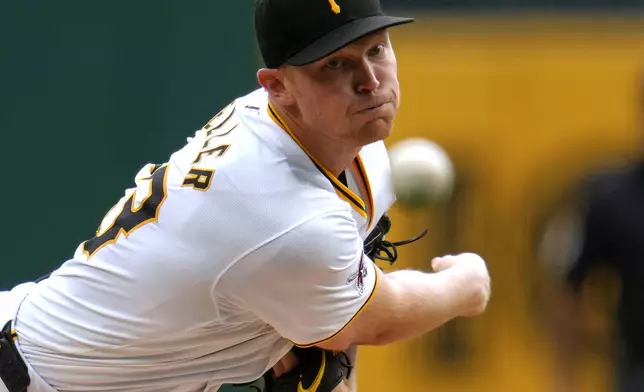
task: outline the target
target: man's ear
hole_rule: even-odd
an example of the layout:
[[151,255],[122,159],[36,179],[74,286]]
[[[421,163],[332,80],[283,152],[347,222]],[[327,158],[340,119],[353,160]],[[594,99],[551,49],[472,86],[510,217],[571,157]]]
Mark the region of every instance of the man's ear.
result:
[[267,90],[271,99],[276,101],[279,105],[288,106],[293,103],[293,97],[287,87],[285,81],[284,73],[279,69],[274,69],[262,68],[257,73],[257,78],[260,85]]

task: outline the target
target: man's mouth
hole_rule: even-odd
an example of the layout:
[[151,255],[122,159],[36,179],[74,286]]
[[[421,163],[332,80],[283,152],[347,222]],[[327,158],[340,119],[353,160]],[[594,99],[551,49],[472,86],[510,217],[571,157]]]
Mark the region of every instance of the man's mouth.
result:
[[385,102],[381,102],[375,103],[366,107],[363,111],[371,111],[380,108],[386,104],[390,102],[388,101],[383,101]]

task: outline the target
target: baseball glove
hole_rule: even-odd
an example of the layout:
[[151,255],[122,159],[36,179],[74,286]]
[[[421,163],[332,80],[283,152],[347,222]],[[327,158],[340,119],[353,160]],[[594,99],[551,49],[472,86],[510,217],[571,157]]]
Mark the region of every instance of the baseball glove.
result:
[[314,347],[308,348],[293,347],[291,351],[297,359],[297,365],[288,372],[276,378],[272,369],[265,373],[260,379],[248,384],[236,384],[232,386],[232,391],[249,392],[331,392],[342,382],[350,377],[353,367],[348,356],[343,352],[335,352]]
[[286,374],[282,375],[278,378],[266,377],[266,392],[292,392],[299,391],[331,392],[342,382],[350,377],[353,367],[347,355],[343,352],[337,352],[321,349],[316,347],[306,348],[301,348],[295,347],[291,350],[298,360],[298,365]]

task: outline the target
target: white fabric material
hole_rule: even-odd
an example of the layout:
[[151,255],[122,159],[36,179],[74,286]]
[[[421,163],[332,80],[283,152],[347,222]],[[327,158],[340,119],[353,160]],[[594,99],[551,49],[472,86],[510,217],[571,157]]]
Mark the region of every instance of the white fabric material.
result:
[[[375,270],[370,260],[361,258],[362,242],[371,229],[368,221],[337,194],[333,185],[289,135],[268,116],[266,92],[259,90],[239,99],[211,121],[211,128],[199,130],[184,148],[172,155],[168,164],[162,167],[147,165],[136,177],[136,184],[106,216],[97,233],[104,238],[124,226],[117,236],[97,247],[84,242],[73,257],[31,291],[18,312],[16,328],[25,358],[51,386],[62,392],[75,391],[182,392],[216,390],[223,384],[251,382],[273,366],[295,343],[304,344],[324,339],[339,331],[363,306],[375,286]],[[388,181],[389,167],[384,143],[374,143],[360,152],[373,194],[374,224],[395,200]],[[114,220],[128,210],[127,219]],[[350,173],[351,183],[356,184],[356,173]],[[366,200],[358,188],[352,190]]]
[[[35,288],[36,284],[31,282],[16,286],[10,291],[4,291],[0,292],[0,328],[4,327],[9,320],[14,320],[16,314],[25,297]],[[24,362],[27,366],[30,379],[30,384],[26,392],[55,392],[57,391],[46,383],[27,361]],[[20,355],[24,357],[20,346],[20,342],[16,340],[15,345]],[[0,392],[8,392],[7,388],[1,380],[0,383]]]

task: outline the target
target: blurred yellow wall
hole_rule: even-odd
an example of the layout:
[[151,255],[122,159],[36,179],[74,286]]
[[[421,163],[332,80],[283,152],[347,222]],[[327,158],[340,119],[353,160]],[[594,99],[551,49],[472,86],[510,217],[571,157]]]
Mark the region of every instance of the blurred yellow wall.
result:
[[[536,310],[532,291],[538,282],[533,251],[534,227],[547,208],[569,184],[589,170],[634,156],[637,141],[637,74],[644,58],[644,19],[634,17],[612,18],[509,15],[499,18],[454,17],[420,17],[415,24],[391,31],[398,59],[403,103],[391,143],[406,137],[423,136],[437,141],[452,155],[464,189],[451,211],[439,207],[419,216],[396,207],[392,213],[394,224],[390,239],[403,239],[427,225],[432,237],[402,248],[397,267],[428,268],[430,257],[441,252],[473,250],[486,257],[493,277],[493,296],[487,315],[457,324],[472,341],[470,361],[449,366],[437,361],[433,351],[443,332],[387,347],[361,349],[361,360],[358,368],[360,391],[552,391],[552,366],[544,324]],[[605,357],[589,356],[580,375],[585,391],[608,391]]]

